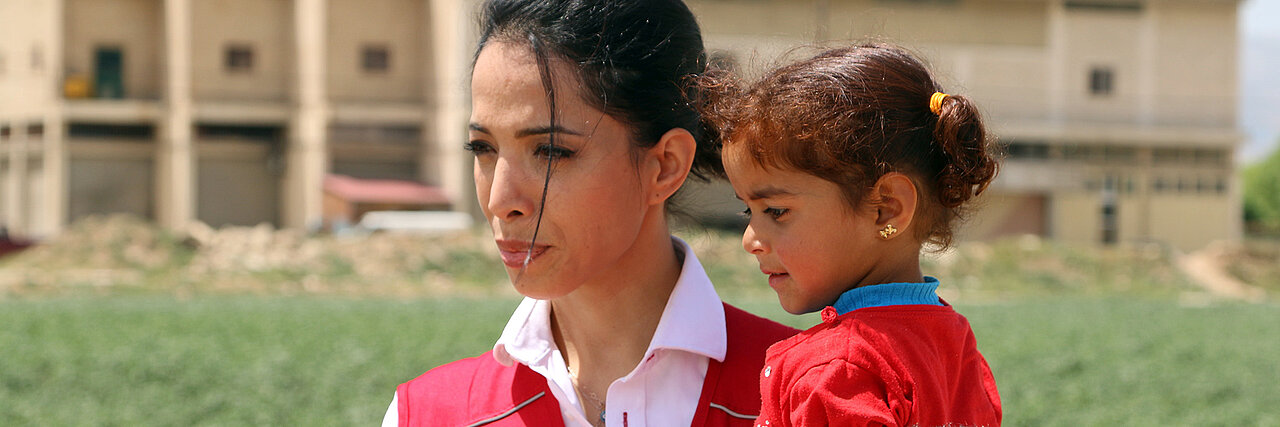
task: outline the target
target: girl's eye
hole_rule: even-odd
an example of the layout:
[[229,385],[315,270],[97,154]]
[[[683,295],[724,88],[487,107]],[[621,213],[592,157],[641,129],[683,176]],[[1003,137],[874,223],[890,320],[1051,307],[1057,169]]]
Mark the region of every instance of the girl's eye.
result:
[[535,155],[542,157],[548,157],[554,160],[563,159],[572,157],[575,153],[574,151],[559,145],[552,146],[551,144],[541,144],[535,150]]
[[[790,210],[786,208],[778,208],[770,207],[763,210],[762,212],[774,220],[778,220],[778,219]],[[752,211],[748,206],[741,214],[749,219],[752,215]]]
[[493,149],[491,145],[482,141],[476,140],[465,143],[463,149],[477,156],[493,152]]
[[763,212],[767,215],[776,220],[788,212],[788,209],[784,208],[777,208],[769,207],[771,208],[766,208]]

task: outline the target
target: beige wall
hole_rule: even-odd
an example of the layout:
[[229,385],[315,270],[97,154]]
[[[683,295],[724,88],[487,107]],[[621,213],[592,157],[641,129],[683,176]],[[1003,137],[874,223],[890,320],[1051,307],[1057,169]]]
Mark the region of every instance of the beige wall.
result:
[[[196,101],[240,100],[245,101],[286,101],[292,92],[292,77],[297,74],[293,52],[293,2],[288,0],[191,0],[191,39],[192,93]],[[253,68],[247,72],[229,72],[225,66],[226,49],[233,44],[249,45],[253,52]]]
[[1235,127],[1236,114],[1237,72],[1237,30],[1235,9],[1218,2],[1167,2],[1154,2],[1152,8],[1159,12],[1155,25],[1159,32],[1155,68],[1160,71],[1153,76],[1153,85],[1158,91],[1154,104],[1156,113],[1163,123],[1223,127]]
[[160,97],[163,81],[162,53],[163,49],[162,0],[65,0],[65,67],[69,74],[73,71],[81,73],[92,81],[95,64],[95,50],[99,47],[120,47],[123,53],[123,80],[126,98],[156,99]]
[[[426,54],[427,29],[425,23],[427,16],[426,1],[416,0],[330,0],[327,30],[327,91],[334,102],[354,101],[401,102],[421,102],[424,98],[424,84],[432,77],[422,71],[430,65]],[[387,46],[389,54],[389,68],[386,72],[370,73],[362,69],[362,51],[365,45]]]
[[[1139,28],[1143,18],[1143,14],[1093,11],[1066,11],[1065,16],[1065,40],[1060,41],[1065,47],[1064,76],[1066,120],[1099,123],[1132,123],[1137,120],[1140,97],[1139,83],[1143,69],[1138,60],[1143,59],[1141,39],[1142,34]],[[1090,70],[1095,67],[1108,67],[1114,72],[1113,91],[1110,95],[1094,95],[1089,92],[1089,80]]]

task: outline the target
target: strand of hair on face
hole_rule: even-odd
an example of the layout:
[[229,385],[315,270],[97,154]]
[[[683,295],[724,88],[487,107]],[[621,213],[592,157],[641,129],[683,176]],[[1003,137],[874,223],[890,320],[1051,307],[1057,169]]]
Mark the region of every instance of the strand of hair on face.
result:
[[549,147],[547,151],[547,166],[535,224],[535,229],[526,252],[526,256],[516,277],[517,282],[523,275],[532,259],[533,252],[536,245],[536,240],[539,233],[547,196],[554,158],[554,151],[556,147],[556,133],[555,126],[556,122],[555,91],[551,77],[549,60],[541,46],[540,40],[535,34],[529,34],[529,38],[538,66],[540,75],[548,97],[550,126],[549,139]]

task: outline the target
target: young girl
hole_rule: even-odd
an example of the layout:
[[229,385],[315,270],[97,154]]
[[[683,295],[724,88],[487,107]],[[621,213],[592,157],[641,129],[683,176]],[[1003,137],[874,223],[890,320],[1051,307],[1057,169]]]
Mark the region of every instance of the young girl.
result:
[[755,425],[775,427],[807,425],[999,425],[1002,410],[994,380],[967,321],[934,293],[940,282],[922,274],[918,257],[924,243],[947,247],[963,205],[989,185],[997,170],[978,111],[967,98],[945,94],[920,62],[899,48],[877,45],[835,49],[772,72],[748,88],[725,85],[709,112],[724,134],[723,163],[736,194],[747,204],[750,221],[743,238],[744,249],[754,255],[785,310],[794,314],[821,310],[823,323],[769,348],[761,375],[762,413]]

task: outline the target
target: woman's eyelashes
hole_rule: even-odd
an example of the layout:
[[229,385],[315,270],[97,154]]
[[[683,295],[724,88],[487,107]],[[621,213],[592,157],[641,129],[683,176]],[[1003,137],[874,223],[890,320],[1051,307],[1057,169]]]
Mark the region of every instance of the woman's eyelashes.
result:
[[[761,211],[766,215],[774,220],[779,219],[789,211],[789,209],[785,208],[768,207]],[[750,218],[752,215],[752,210],[748,207],[741,213],[746,217]]]
[[554,160],[571,158],[576,152],[561,145],[543,144],[539,144],[535,150],[535,155],[539,157],[548,157]]
[[[561,145],[554,145],[547,143],[536,145],[533,151],[533,155],[542,158],[549,158],[553,160],[567,159],[575,155],[576,151],[565,147]],[[479,140],[473,140],[466,143],[463,148],[474,155],[479,156],[492,153],[496,151],[492,145],[486,142]]]
[[493,152],[494,151],[491,145],[483,141],[475,140],[465,143],[463,149],[477,156]]

